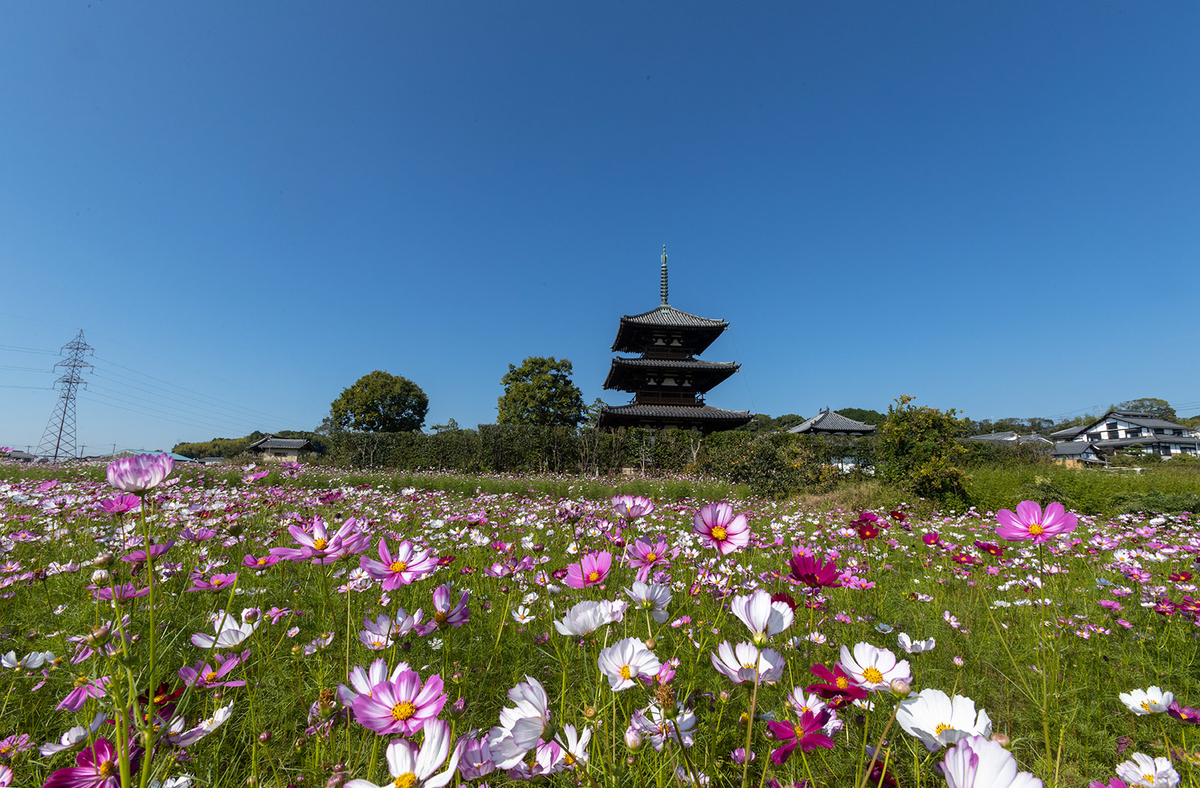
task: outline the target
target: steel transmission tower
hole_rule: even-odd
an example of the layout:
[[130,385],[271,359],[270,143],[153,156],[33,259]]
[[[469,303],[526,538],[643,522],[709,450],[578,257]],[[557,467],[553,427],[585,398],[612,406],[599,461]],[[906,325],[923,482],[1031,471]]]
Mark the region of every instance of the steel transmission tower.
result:
[[84,341],[84,333],[82,328],[76,337],[60,349],[65,358],[54,366],[55,371],[62,367],[63,373],[55,382],[61,393],[38,446],[37,455],[56,463],[60,459],[74,458],[76,451],[76,415],[75,400],[78,389],[87,386],[81,375],[94,366],[84,361],[84,356],[92,353],[93,348]]

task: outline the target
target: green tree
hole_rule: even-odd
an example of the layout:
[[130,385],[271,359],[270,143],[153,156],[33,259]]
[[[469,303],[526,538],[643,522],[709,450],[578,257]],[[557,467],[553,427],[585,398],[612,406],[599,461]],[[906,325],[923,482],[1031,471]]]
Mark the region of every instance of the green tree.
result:
[[372,432],[407,432],[421,430],[428,408],[428,398],[418,385],[405,378],[377,370],[362,377],[331,403],[330,419],[337,429]]
[[576,426],[586,417],[581,391],[571,380],[572,364],[568,359],[557,360],[553,357],[527,357],[519,367],[510,364],[508,373],[501,379],[506,391],[498,400],[498,424],[528,424],[548,426]]
[[1178,422],[1178,417],[1173,407],[1165,400],[1157,398],[1140,398],[1122,402],[1112,408],[1117,410],[1136,411],[1150,414],[1160,419],[1172,422]]
[[955,464],[966,450],[955,440],[963,426],[954,409],[944,412],[927,406],[915,407],[909,405],[914,397],[905,395],[898,398],[895,405],[889,407],[888,417],[878,432],[876,451],[880,477],[885,481],[912,491],[918,495],[936,500],[965,499],[964,472]]
[[887,417],[882,413],[871,409],[853,408],[842,408],[835,411],[848,418],[868,424],[877,426],[883,423]]

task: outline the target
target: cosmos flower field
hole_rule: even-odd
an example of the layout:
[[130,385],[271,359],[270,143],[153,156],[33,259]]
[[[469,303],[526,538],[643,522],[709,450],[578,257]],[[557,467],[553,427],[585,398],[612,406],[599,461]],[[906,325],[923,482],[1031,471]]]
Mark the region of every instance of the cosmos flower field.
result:
[[146,456],[113,468],[0,471],[0,786],[499,786],[523,782],[599,786],[1046,786],[1195,785],[1200,764],[1197,566],[1200,533],[1191,514],[1090,517],[1028,502],[1012,512],[936,511],[923,503],[874,512],[808,510],[789,502],[624,496],[592,500],[527,493],[451,493],[405,487],[393,477],[354,478],[297,467],[243,469],[240,474],[167,465]]

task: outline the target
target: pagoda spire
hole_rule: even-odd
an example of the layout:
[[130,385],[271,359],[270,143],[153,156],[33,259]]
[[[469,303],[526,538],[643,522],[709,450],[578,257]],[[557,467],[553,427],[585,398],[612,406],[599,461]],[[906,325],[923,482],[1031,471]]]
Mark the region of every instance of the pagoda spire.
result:
[[661,259],[661,282],[660,286],[661,296],[661,306],[668,306],[668,279],[667,260],[666,247],[664,244]]

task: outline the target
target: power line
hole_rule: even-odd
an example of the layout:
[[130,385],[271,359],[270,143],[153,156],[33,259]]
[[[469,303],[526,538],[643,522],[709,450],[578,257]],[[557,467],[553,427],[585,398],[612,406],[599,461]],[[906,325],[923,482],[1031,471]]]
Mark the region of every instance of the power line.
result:
[[53,386],[35,386],[13,385],[2,384],[0,388],[24,389],[43,390],[55,390]]
[[93,365],[84,361],[84,356],[91,353],[93,348],[84,341],[84,333],[81,328],[75,338],[60,350],[67,357],[55,365],[55,370],[62,366],[64,373],[55,382],[62,392],[44,431],[36,454],[40,457],[45,457],[56,463],[60,457],[71,458],[76,457],[76,410],[75,403],[77,391],[86,385],[82,375],[92,369]]
[[[165,415],[160,415],[160,411],[147,412],[145,408],[132,408],[119,405],[107,401],[115,398],[100,394],[94,394],[93,397],[100,397],[100,400],[93,400],[90,396],[88,401],[93,401],[97,404],[155,419],[163,420],[198,429],[216,429],[223,432],[226,428],[208,424],[200,424],[185,421]],[[115,400],[121,403],[122,400]]]
[[51,355],[60,355],[53,351],[2,344],[0,344],[0,350],[12,352],[20,352]]
[[[172,407],[173,403],[169,401],[165,403],[153,400],[105,387],[94,385],[90,389],[109,392],[109,396],[132,405],[127,399],[137,400],[153,407]],[[236,426],[231,422],[222,422],[218,425],[217,420],[212,420],[208,425],[224,431],[230,430],[236,432],[241,430],[245,425]],[[186,411],[175,415],[192,417],[202,422],[208,418],[193,411]]]

